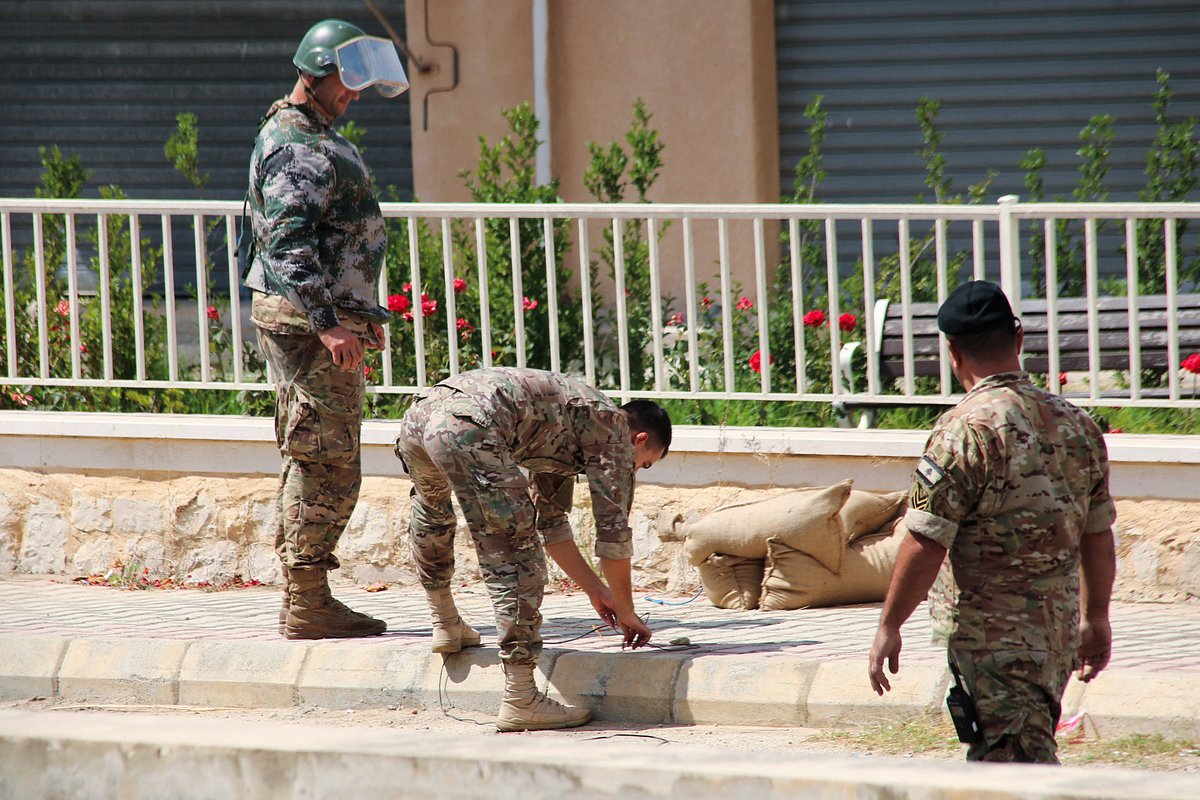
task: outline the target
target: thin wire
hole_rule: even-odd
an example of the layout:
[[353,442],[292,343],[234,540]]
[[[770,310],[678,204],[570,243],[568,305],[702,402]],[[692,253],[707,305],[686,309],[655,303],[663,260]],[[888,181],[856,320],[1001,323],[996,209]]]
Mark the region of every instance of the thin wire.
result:
[[495,726],[495,722],[484,722],[454,715],[449,711],[455,707],[450,703],[448,693],[445,686],[448,682],[448,673],[446,667],[446,662],[449,654],[443,654],[443,659],[438,681],[438,692],[439,706],[444,716],[457,721],[471,723],[481,727]]
[[668,601],[647,596],[643,597],[643,600],[660,605],[667,606],[681,606],[689,604],[693,602],[699,598],[703,592],[703,585],[694,596],[684,601]]
[[584,738],[579,741],[586,741],[608,739],[620,737],[637,738],[644,738],[656,740],[661,744],[671,744],[670,740],[658,736],[646,734],[626,733],[615,733]]

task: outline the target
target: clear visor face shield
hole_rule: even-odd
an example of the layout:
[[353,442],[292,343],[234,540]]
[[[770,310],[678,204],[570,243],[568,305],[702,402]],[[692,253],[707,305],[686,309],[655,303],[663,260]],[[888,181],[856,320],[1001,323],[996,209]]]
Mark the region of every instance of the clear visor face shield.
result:
[[407,78],[393,43],[385,39],[367,36],[351,40],[337,47],[334,52],[341,82],[348,89],[358,91],[373,85],[378,93],[387,98],[396,97],[409,88]]

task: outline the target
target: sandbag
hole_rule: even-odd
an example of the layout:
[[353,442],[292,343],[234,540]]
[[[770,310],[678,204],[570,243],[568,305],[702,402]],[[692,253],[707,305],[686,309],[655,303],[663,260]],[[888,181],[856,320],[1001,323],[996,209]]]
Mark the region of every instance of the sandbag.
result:
[[896,519],[879,532],[861,537],[846,550],[840,573],[834,573],[807,554],[776,540],[768,542],[768,555],[759,610],[767,611],[841,605],[881,601],[886,594],[901,544],[907,532],[900,519]]
[[705,593],[715,607],[728,609],[751,610],[758,607],[765,566],[764,560],[716,554],[706,559],[697,566]]
[[684,523],[686,534],[685,550],[690,563],[695,567],[714,554],[762,559],[767,557],[767,541],[773,538],[786,546],[806,552],[830,570],[840,570],[842,554],[845,548],[845,536],[839,513],[850,493],[851,480],[822,489],[791,492],[766,500],[723,507],[690,524]]
[[875,533],[902,513],[906,496],[904,491],[881,494],[858,490],[852,490],[840,513],[848,544],[866,535]]

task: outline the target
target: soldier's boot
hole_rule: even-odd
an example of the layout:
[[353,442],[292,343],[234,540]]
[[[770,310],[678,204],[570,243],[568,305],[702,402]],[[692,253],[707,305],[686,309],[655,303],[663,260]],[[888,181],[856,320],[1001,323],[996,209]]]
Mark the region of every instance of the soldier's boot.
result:
[[425,591],[432,615],[432,653],[455,653],[466,647],[480,646],[481,642],[480,634],[463,621],[455,605],[450,587]]
[[289,607],[284,628],[284,636],[289,639],[353,638],[380,634],[386,630],[386,623],[368,615],[353,611],[335,599],[331,594],[327,579],[327,571],[322,568],[308,569],[286,569],[288,585]]
[[279,615],[279,634],[286,637],[286,626],[287,618],[290,608],[290,592],[286,577],[283,592],[283,596],[282,603]]
[[577,727],[586,724],[592,718],[588,709],[558,703],[537,690],[534,677],[534,664],[514,664],[503,663],[505,679],[505,691],[497,719],[497,727],[501,732],[557,729]]

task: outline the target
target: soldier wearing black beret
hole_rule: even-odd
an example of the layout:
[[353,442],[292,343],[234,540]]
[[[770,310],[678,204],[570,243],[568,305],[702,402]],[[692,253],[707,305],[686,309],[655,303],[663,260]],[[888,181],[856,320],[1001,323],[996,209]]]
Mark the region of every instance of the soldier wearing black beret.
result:
[[870,681],[879,695],[891,688],[885,671],[898,672],[901,646],[900,627],[930,591],[948,552],[956,590],[931,598],[935,634],[945,638],[956,685],[973,703],[954,703],[965,723],[959,737],[969,745],[967,760],[1057,763],[1055,735],[1063,692],[1073,670],[1089,682],[1109,661],[1112,635],[1107,612],[1116,570],[1112,526],[1116,511],[1109,492],[1105,439],[1086,412],[1034,385],[1020,363],[1023,330],[1000,286],[973,280],[954,289],[938,311],[938,326],[947,337],[952,369],[967,394],[938,420],[915,469],[904,521],[909,532],[902,545],[869,658]]

